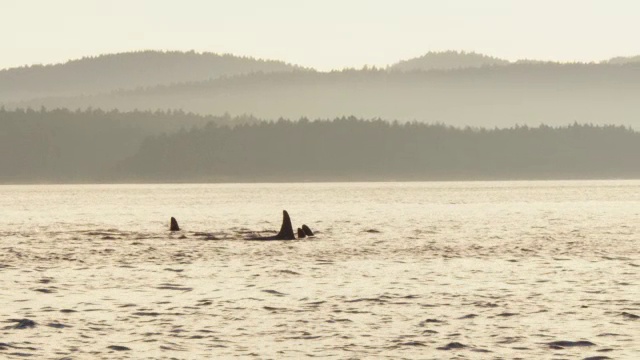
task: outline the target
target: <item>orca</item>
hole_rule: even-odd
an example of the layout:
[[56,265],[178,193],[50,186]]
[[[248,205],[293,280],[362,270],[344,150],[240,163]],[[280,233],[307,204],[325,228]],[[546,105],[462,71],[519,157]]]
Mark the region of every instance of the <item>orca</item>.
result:
[[249,237],[245,240],[294,240],[295,236],[289,215],[287,211],[283,209],[283,221],[281,227],[280,232],[274,236],[260,237]]
[[303,229],[299,228],[297,230],[297,236],[300,240],[301,239],[306,237],[306,235]]
[[311,230],[307,225],[303,224],[302,227],[302,229],[305,235],[310,237],[314,236],[314,234]]
[[174,232],[175,231],[180,231],[180,228],[177,221],[174,217],[171,217],[170,224],[170,231]]

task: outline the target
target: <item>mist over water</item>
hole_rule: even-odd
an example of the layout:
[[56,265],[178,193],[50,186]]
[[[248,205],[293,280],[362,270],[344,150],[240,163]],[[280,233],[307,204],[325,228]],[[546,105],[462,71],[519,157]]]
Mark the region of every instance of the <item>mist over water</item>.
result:
[[[640,302],[638,237],[640,214],[640,181],[382,183],[170,185],[0,186],[0,323],[0,356],[15,358],[31,355],[40,358],[209,358],[236,356],[266,358],[334,357],[411,358],[585,358],[593,356],[634,359],[638,353]],[[295,228],[307,223],[316,233],[316,238],[294,241],[254,242],[241,240],[252,231],[268,234],[280,226],[282,208],[289,211]],[[177,218],[183,231],[171,234],[168,230],[170,216]]]

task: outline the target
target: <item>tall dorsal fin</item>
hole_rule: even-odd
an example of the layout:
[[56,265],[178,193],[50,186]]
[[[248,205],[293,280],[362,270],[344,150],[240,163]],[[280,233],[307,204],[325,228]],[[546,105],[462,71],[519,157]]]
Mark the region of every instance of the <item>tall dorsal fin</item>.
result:
[[177,221],[174,217],[171,217],[170,226],[170,231],[180,231],[180,228]]
[[287,240],[291,240],[295,239],[295,236],[291,222],[288,212],[285,210],[283,210],[283,220],[282,225],[280,231],[276,236],[277,239]]

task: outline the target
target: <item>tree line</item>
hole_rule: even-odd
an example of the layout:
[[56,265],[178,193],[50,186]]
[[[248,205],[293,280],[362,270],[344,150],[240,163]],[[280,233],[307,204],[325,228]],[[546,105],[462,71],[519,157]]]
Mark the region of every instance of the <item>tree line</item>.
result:
[[98,109],[71,110],[65,109],[45,110],[21,109],[9,111],[0,106],[0,183],[17,182],[85,182],[102,181],[111,175],[114,169],[120,162],[136,153],[144,139],[150,136],[203,126],[208,123],[225,124],[234,124],[259,121],[249,116],[232,118],[228,115],[218,116],[203,116],[179,111],[144,111],[122,112],[117,110],[105,111]]
[[203,116],[181,112],[126,112],[94,110],[28,110],[8,111],[0,108],[0,183],[41,182],[145,182],[296,181],[438,180],[509,179],[636,178],[640,176],[640,133],[624,126],[599,126],[575,123],[567,126],[519,126],[508,128],[457,128],[441,124],[407,123],[341,117],[331,120],[296,120],[262,121],[253,117]]
[[367,121],[351,117],[332,120],[262,122],[231,127],[209,124],[203,128],[147,138],[138,153],[120,166],[121,173],[139,180],[159,179],[165,181],[230,181],[409,180],[523,179],[606,178],[630,178],[640,176],[640,163],[636,157],[640,152],[640,133],[621,126],[599,126],[575,124],[562,127],[551,127],[543,125],[537,127],[519,126],[506,129],[458,128],[437,124],[387,122],[382,120]]

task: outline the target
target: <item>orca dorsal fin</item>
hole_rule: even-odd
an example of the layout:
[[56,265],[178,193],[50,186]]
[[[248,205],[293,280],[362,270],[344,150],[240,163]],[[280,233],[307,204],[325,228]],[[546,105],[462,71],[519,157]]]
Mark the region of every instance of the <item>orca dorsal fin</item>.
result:
[[285,210],[283,210],[283,220],[280,231],[276,236],[277,239],[286,240],[290,240],[295,239],[295,237],[290,218],[288,212]]
[[170,224],[170,231],[180,231],[180,228],[177,221],[174,217],[171,217]]
[[304,230],[305,235],[310,237],[313,236],[314,236],[314,234],[310,228],[306,225],[303,224],[302,227],[303,232]]
[[306,235],[303,229],[299,228],[297,230],[297,235],[298,239],[301,239],[306,237]]

